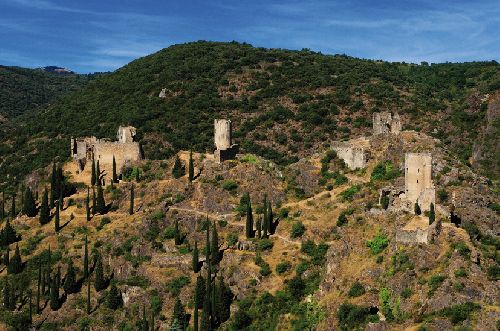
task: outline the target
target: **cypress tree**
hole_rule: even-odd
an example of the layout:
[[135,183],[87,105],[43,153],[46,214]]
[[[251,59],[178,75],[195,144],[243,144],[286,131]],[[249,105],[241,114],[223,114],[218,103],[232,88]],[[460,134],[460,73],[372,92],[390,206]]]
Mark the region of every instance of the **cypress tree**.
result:
[[257,238],[261,239],[262,222],[262,218],[260,215],[256,222],[257,234]]
[[54,223],[55,231],[58,232],[59,232],[60,220],[60,205],[61,204],[57,203],[55,212]]
[[246,220],[246,237],[249,238],[253,238],[254,233],[253,232],[253,218],[252,211],[251,202],[250,199],[247,205]]
[[213,264],[217,264],[219,261],[219,248],[218,235],[216,227],[215,221],[213,221],[212,239],[211,246],[211,256],[212,262]]
[[130,202],[129,213],[131,216],[134,212],[134,197],[135,199],[134,190],[134,185],[132,185],[130,191]]
[[98,182],[97,187],[97,209],[96,211],[100,214],[105,214],[106,210],[106,209],[103,190],[100,182]]
[[194,178],[194,166],[192,154],[192,151],[190,151],[189,159],[188,172],[189,181],[192,182]]
[[37,212],[36,208],[36,204],[32,191],[28,188],[25,189],[25,190],[23,202],[23,214],[27,215],[28,217],[32,217],[36,216]]
[[60,210],[64,210],[64,197],[62,193],[62,190],[59,196],[58,203]]
[[179,325],[181,330],[185,330],[185,321],[186,319],[184,307],[181,302],[178,296],[177,298],[174,305],[173,312],[172,323],[173,325],[175,321],[177,321]]
[[54,204],[55,200],[57,183],[56,182],[56,178],[57,174],[56,171],[56,167],[55,160],[53,163],[51,176],[50,195],[50,199],[49,203],[50,209],[54,208]]
[[18,245],[17,243],[14,255],[10,260],[8,266],[8,273],[11,274],[19,274],[22,270],[22,261]]
[[53,277],[51,281],[50,294],[50,306],[53,311],[59,309],[59,289],[57,285],[57,277]]
[[76,279],[76,273],[73,264],[72,260],[69,260],[66,275],[63,288],[64,288],[64,291],[68,294],[76,293],[78,291]]
[[89,269],[88,250],[88,241],[87,236],[85,237],[84,252],[83,268],[84,274],[84,279],[90,278],[89,277]]
[[45,189],[41,204],[40,211],[39,220],[41,225],[47,224],[50,220],[50,212],[48,200],[48,193],[46,189]]
[[9,281],[9,276],[6,276],[3,291],[3,303],[4,309],[9,310],[10,310],[11,306],[11,301],[10,303],[11,297],[11,291]]
[[96,167],[96,177],[95,182],[97,185],[101,185],[102,181],[101,183],[101,177],[100,164],[99,160],[97,160]]
[[91,176],[91,186],[94,186],[96,183],[96,169],[95,160],[93,157],[92,161]]
[[112,167],[112,183],[115,182],[113,183],[118,183],[118,179],[116,169],[116,164],[115,157],[113,154]]
[[206,249],[205,247],[206,253],[206,258],[205,262],[208,263],[210,262],[210,255],[211,257],[210,250],[210,223],[207,214],[206,225],[207,226],[206,233]]
[[218,311],[219,323],[223,323],[230,318],[230,308],[233,298],[233,294],[228,286],[224,283],[222,275],[219,277],[218,296]]
[[177,179],[185,175],[185,168],[182,162],[178,156],[176,156],[176,157],[172,171],[172,175]]
[[3,260],[4,265],[6,265],[8,267],[10,263],[10,249],[7,245],[6,251],[4,255]]
[[135,181],[138,182],[140,181],[140,169],[138,168],[136,168],[135,177]]
[[110,291],[107,297],[107,307],[111,309],[115,310],[120,307],[122,303],[122,299],[121,294],[118,290],[115,284],[113,283],[111,287]]
[[271,201],[269,201],[268,204],[267,212],[268,222],[269,229],[268,230],[270,235],[275,233],[274,220],[273,212],[272,207]]
[[194,331],[198,331],[198,323],[199,325],[198,319],[199,319],[198,315],[199,297],[198,298],[197,292],[195,292],[194,303],[194,319],[193,323],[194,327]]
[[90,277],[88,277],[87,280],[87,303],[86,307],[87,313],[89,316],[91,312],[91,306],[90,289]]
[[11,217],[14,219],[15,218],[17,214],[16,213],[16,205],[15,201],[16,197],[16,193],[13,193],[12,196],[12,200],[11,213]]
[[6,224],[3,229],[0,233],[0,246],[7,246],[17,241],[18,240],[18,236],[15,230],[11,225],[9,219],[7,219]]
[[97,259],[95,273],[95,277],[94,286],[97,292],[99,292],[104,289],[105,289],[106,285],[106,281],[104,275],[102,260],[101,254],[97,253]]
[[210,302],[209,295],[205,295],[205,297],[203,303],[203,308],[201,320],[200,329],[202,331],[208,331],[212,330],[211,326],[210,315]]
[[95,192],[95,188],[93,187],[92,186],[93,192],[93,199],[92,214],[95,215],[97,211],[97,201]]
[[192,268],[195,273],[198,273],[200,269],[199,266],[199,253],[197,245],[197,241],[195,241],[195,246],[192,255]]
[[59,265],[57,271],[56,276],[56,280],[57,288],[59,289],[61,286],[61,269]]
[[201,273],[197,278],[196,282],[195,293],[195,297],[199,298],[198,299],[198,306],[197,306],[200,310],[203,306],[203,303],[205,295],[205,281],[201,275]]
[[32,294],[30,290],[29,295],[29,322],[31,325],[32,321],[32,315],[33,317],[32,308]]
[[414,211],[416,215],[420,215],[421,213],[421,209],[418,203],[419,202],[415,202],[414,209]]
[[152,309],[151,314],[151,330],[154,331],[155,331],[155,313]]
[[0,205],[0,220],[3,220],[5,217],[5,193],[6,192],[2,191],[2,199]]
[[145,306],[143,306],[143,310],[142,325],[142,331],[149,331],[149,324],[146,317]]
[[175,232],[174,241],[175,245],[178,245],[182,244],[181,236],[179,227],[177,218],[175,221]]
[[40,312],[40,304],[41,286],[41,281],[42,273],[41,262],[39,262],[38,267],[38,276],[37,280],[38,280],[37,284],[37,288],[36,305],[36,311],[38,315]]
[[86,218],[87,222],[91,220],[90,205],[89,188],[87,191],[87,196],[85,201],[86,213]]
[[429,224],[430,224],[434,223],[435,219],[435,211],[434,204],[432,203],[430,204],[429,219]]

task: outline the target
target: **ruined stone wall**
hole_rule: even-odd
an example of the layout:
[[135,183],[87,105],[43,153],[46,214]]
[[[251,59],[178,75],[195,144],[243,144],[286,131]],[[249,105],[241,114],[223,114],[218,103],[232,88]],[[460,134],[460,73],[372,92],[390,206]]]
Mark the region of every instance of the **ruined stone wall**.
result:
[[99,160],[101,170],[105,170],[108,178],[112,173],[112,164],[113,156],[115,157],[117,173],[121,173],[123,166],[130,162],[140,160],[141,156],[139,144],[134,142],[132,143],[108,142],[100,142],[94,145],[94,157],[96,161]]
[[343,146],[345,147],[335,146],[331,148],[336,152],[338,157],[344,161],[348,168],[352,170],[364,168],[366,165],[366,154],[364,149],[362,148]]
[[136,128],[129,126],[124,127],[120,126],[117,133],[117,138],[120,143],[131,143],[135,141],[136,132]]
[[216,149],[223,150],[231,148],[232,142],[232,129],[230,120],[220,119],[214,119],[214,138]]
[[[425,191],[423,199],[423,203],[429,201],[433,193],[425,190],[430,189],[435,190],[432,181],[432,155],[429,153],[405,153],[405,198],[413,203],[417,202],[421,194]],[[423,206],[420,207],[424,210],[428,210],[428,208],[422,208]]]
[[395,113],[393,117],[390,112],[382,112],[378,113],[373,113],[373,135],[388,133],[392,133],[396,134],[400,132],[402,127],[399,115]]
[[401,229],[397,230],[396,235],[396,240],[397,242],[406,243],[426,243],[426,245],[429,241],[429,232],[428,228],[426,229],[421,229],[409,230]]

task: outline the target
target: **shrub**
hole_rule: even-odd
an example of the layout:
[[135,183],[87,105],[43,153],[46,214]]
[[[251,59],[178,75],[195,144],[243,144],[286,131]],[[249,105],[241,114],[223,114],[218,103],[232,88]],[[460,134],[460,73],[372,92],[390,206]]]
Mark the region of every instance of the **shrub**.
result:
[[273,242],[269,239],[262,239],[258,241],[258,245],[257,245],[259,250],[263,251],[265,250],[269,250],[273,248]]
[[439,201],[443,203],[447,201],[449,197],[449,196],[447,192],[444,188],[442,188],[438,190],[437,193]]
[[459,242],[452,243],[451,246],[454,250],[455,248],[459,254],[463,257],[467,259],[471,258],[470,257],[470,254],[471,252],[469,248],[465,242],[461,241],[457,241]]
[[235,181],[231,180],[227,180],[223,182],[222,188],[230,192],[234,192],[238,187],[238,185]]
[[282,274],[290,270],[291,268],[291,263],[287,261],[285,261],[277,264],[275,269],[277,273],[281,275]]
[[389,240],[385,234],[379,233],[371,240],[366,241],[366,245],[370,248],[371,252],[375,255],[380,253],[388,246]]
[[176,234],[176,230],[174,226],[169,226],[171,227],[168,227],[163,231],[162,236],[163,239],[172,239],[174,238]]
[[409,298],[411,296],[412,292],[410,288],[407,287],[403,289],[401,293],[401,297],[405,298]]
[[497,264],[490,266],[487,270],[488,279],[495,280],[495,281],[500,279],[500,266]]
[[342,303],[337,312],[337,317],[339,324],[340,330],[352,330],[357,329],[368,321],[368,319],[370,316],[370,309],[366,307],[359,306],[348,303]]
[[435,275],[431,277],[428,283],[429,283],[430,291],[429,289],[428,295],[431,296],[433,295],[435,291],[439,288],[446,278],[445,276],[441,275]]
[[386,161],[382,163],[380,163],[376,166],[374,168],[371,175],[371,180],[373,181],[384,180],[390,180],[395,178],[399,176],[400,174],[399,170],[395,168],[391,161]]
[[363,285],[358,281],[356,281],[351,287],[348,292],[348,296],[351,297],[357,297],[362,295],[365,293],[365,289]]
[[456,324],[461,322],[467,320],[474,311],[478,310],[482,307],[476,303],[470,302],[465,303],[456,305],[445,308],[440,311],[439,315],[444,316],[450,319],[453,324]]
[[454,272],[455,277],[466,277],[467,275],[467,274],[466,270],[462,267],[458,269]]
[[166,291],[170,293],[175,297],[179,295],[181,290],[185,285],[189,284],[190,280],[189,277],[185,276],[180,276],[169,281],[166,285]]
[[340,193],[339,195],[341,199],[341,201],[345,202],[348,201],[352,201],[352,198],[353,200],[355,194],[360,191],[361,187],[360,185],[353,185],[348,189]]
[[303,235],[305,231],[305,227],[303,223],[299,221],[292,225],[290,236],[293,238],[297,238],[302,236]]
[[238,234],[233,232],[232,232],[228,234],[227,241],[227,245],[230,247],[234,246],[238,241]]
[[380,201],[381,205],[383,209],[387,210],[387,209],[389,205],[390,200],[388,196],[383,196]]

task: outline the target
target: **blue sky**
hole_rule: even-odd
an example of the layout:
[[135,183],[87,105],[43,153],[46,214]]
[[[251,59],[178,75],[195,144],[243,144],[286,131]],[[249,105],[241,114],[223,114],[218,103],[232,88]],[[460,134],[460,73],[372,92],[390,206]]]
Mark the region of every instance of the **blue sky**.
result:
[[211,0],[200,1],[178,0],[174,1],[104,0],[0,0],[0,64],[33,67],[59,65],[82,73],[114,70],[138,57],[146,55],[173,44],[199,40],[228,41],[233,40],[250,43],[255,46],[294,49],[307,48],[329,54],[343,53],[364,58],[412,62],[458,62],[478,60],[500,60],[500,0],[416,0],[412,1],[360,0],[277,1],[273,0],[233,1]]

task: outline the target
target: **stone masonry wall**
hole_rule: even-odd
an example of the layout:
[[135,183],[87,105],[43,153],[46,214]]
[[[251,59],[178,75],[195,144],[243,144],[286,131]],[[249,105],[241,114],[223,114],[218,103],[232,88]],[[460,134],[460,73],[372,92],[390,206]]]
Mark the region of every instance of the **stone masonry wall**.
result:
[[435,190],[432,181],[432,155],[429,153],[405,153],[405,198],[413,203],[418,202],[423,211],[429,210],[431,202],[435,203]]

